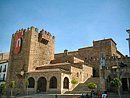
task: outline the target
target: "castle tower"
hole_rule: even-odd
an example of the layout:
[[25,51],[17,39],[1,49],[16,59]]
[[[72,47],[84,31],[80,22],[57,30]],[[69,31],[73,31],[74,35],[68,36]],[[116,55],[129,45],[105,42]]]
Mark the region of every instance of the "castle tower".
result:
[[52,36],[49,32],[42,30],[39,32],[38,33],[38,29],[34,27],[33,27],[26,29],[22,29],[18,31],[16,31],[16,33],[12,35],[12,38],[10,50],[9,64],[8,73],[7,82],[12,81],[12,80],[18,82],[22,71],[24,71],[26,73],[33,70],[38,66],[43,66],[45,64],[49,64],[51,60],[55,59],[54,58],[54,36]]
[[129,56],[130,56],[130,29],[126,30],[127,33],[128,31],[129,37],[129,38],[125,39],[128,40],[129,48]]

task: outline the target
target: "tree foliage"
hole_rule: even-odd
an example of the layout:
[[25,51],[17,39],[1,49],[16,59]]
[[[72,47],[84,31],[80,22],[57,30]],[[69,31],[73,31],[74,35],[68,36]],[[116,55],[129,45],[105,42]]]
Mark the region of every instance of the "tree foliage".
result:
[[25,81],[26,89],[28,87],[29,83],[28,79],[25,79]]
[[3,82],[0,86],[0,87],[2,90],[2,94],[4,95],[5,94],[6,86],[6,82]]
[[0,86],[0,87],[2,90],[6,89],[6,83],[4,81]]
[[112,86],[116,88],[118,92],[119,98],[121,98],[120,88],[122,84],[120,79],[119,78],[115,78],[110,82],[111,86]]
[[11,81],[9,84],[9,86],[11,89],[11,97],[13,95],[13,91],[16,86],[16,82],[15,81]]
[[15,81],[11,81],[9,85],[11,89],[12,87],[12,89],[15,88],[16,84],[16,82]]
[[122,84],[120,79],[119,78],[115,78],[110,82],[111,86],[113,86],[117,88],[119,88]]
[[87,84],[87,87],[90,89],[95,89],[97,86],[95,83],[91,82]]
[[75,79],[72,79],[71,82],[73,84],[77,84],[79,82]]

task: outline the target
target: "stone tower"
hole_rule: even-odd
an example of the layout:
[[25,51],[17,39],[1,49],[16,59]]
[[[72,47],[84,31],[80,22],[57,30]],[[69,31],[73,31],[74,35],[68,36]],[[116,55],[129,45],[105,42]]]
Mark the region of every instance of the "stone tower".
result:
[[34,27],[33,27],[26,29],[22,29],[18,31],[16,31],[16,33],[12,35],[12,39],[11,43],[10,52],[8,73],[7,82],[12,81],[18,81],[20,77],[22,71],[24,71],[24,73],[26,73],[33,70],[37,67],[39,66],[43,66],[45,64],[49,64],[52,59],[53,61],[54,57],[54,36],[52,36],[49,32],[42,30],[39,32],[38,33],[38,29]]

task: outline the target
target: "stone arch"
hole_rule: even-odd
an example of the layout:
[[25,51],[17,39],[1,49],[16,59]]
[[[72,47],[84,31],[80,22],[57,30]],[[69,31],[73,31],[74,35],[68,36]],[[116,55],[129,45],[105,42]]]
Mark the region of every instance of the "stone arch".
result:
[[49,88],[57,88],[57,79],[54,75],[53,77],[51,77],[50,81]]
[[34,88],[35,86],[35,81],[33,77],[29,77],[28,80],[29,83],[28,88]]
[[45,77],[40,77],[37,82],[37,91],[40,92],[46,92],[47,85],[47,81]]
[[63,81],[63,88],[65,89],[69,89],[69,80],[66,76]]

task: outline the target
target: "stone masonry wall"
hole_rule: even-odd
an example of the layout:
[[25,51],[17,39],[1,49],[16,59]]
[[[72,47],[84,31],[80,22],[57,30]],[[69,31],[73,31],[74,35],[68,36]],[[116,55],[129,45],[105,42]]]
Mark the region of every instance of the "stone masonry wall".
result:
[[41,32],[43,36],[40,36],[44,38],[42,39],[47,39],[48,43],[46,44],[43,43],[39,41],[39,33],[35,32],[35,28],[33,28],[32,31],[31,41],[30,45],[30,49],[29,54],[30,52],[29,57],[29,70],[32,70],[39,66],[46,64],[49,64],[52,59],[53,61],[54,57],[54,37],[51,36],[50,33],[47,32],[42,30],[43,31],[39,31]]
[[[68,52],[68,55],[74,55],[74,56],[79,58],[80,59],[85,60],[85,63],[94,68],[95,70],[96,68],[96,74],[98,74],[100,62],[100,58],[102,54],[106,56],[106,57],[110,57],[114,55],[119,57],[124,56],[120,53],[119,53],[116,47],[116,43],[111,39],[102,39],[104,40],[93,41],[93,46],[91,47],[87,47],[78,49],[78,51],[76,51]],[[62,58],[63,54],[64,53],[59,53],[61,54],[57,54],[56,53],[55,58],[60,58],[58,57]]]
[[[19,80],[22,78],[21,73],[22,69],[25,73],[29,71],[36,69],[35,68],[35,67],[40,66],[46,64],[48,64],[53,58],[54,60],[54,36],[51,36],[47,31],[42,35],[45,35],[43,39],[47,39],[49,38],[48,44],[46,44],[46,45],[42,43],[38,40],[39,38],[39,33],[37,28],[32,27],[27,29],[22,29],[18,31],[16,31],[16,33],[12,35],[11,45],[10,50],[9,65],[7,79],[8,84],[12,80],[17,82],[17,88],[20,85]],[[25,79],[26,75],[26,74],[24,76]],[[24,87],[23,89],[20,90],[24,90]]]

